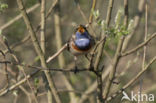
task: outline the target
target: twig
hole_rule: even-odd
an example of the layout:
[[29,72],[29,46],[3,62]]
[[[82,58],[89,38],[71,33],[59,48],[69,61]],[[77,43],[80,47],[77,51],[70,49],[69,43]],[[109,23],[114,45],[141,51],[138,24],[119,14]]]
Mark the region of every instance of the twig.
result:
[[[25,82],[30,78],[35,75],[36,75],[39,71],[44,70],[50,71],[48,70],[53,71],[68,72],[75,72],[75,69],[65,69],[51,68],[46,68],[34,66],[24,64],[16,63],[14,61],[14,63],[10,61],[0,61],[0,63],[10,63],[8,64],[23,66],[24,67],[38,69],[36,70],[32,73],[26,76],[26,77],[15,84],[4,90],[0,92],[0,96],[1,96],[7,93],[7,92],[12,90],[19,86]],[[85,71],[90,71],[90,69],[86,68],[82,69],[79,69],[78,72]]]
[[155,34],[151,34],[153,35],[151,36],[144,42],[140,44],[136,47],[132,49],[127,51],[127,52],[122,53],[121,56],[126,56],[131,54],[135,52],[139,49],[143,47],[143,46],[148,44],[150,41],[156,37],[156,33],[153,33]]
[[[105,42],[102,42],[99,47],[98,50],[99,51],[96,58],[94,66],[94,70],[97,70],[99,68],[99,64],[102,57],[103,50],[104,48]],[[107,12],[106,23],[106,27],[109,27],[110,22],[111,18],[111,15],[113,6],[114,0],[110,0],[109,3]],[[106,102],[102,99],[99,99],[102,97],[99,97],[103,94],[99,95],[98,99],[100,100],[98,100],[99,102],[100,103]],[[102,33],[102,38],[101,39],[106,37],[104,34],[104,30]],[[100,87],[100,86],[101,85],[97,86]],[[101,82],[101,84],[102,84],[102,83]],[[102,92],[101,91],[101,93],[102,93]]]
[[[60,14],[60,3],[59,5],[60,1],[59,1],[56,6],[55,9],[54,18],[54,22],[55,26],[54,24],[55,30],[56,42],[56,46],[57,50],[60,50],[62,46],[62,41],[61,28]],[[64,57],[63,53],[61,54],[60,54],[58,58],[60,67],[63,68],[65,64]]]
[[[93,67],[93,61],[95,53],[99,45],[103,42],[105,43],[106,41],[106,36],[104,36],[103,39],[102,39],[98,42],[97,43],[94,48],[93,51],[93,53],[91,55],[90,64],[89,68],[92,68]],[[96,66],[97,65],[94,66],[95,68]]]
[[58,2],[58,0],[55,0],[52,4],[48,11],[46,15],[46,20],[50,15],[51,13]]
[[32,103],[31,96],[29,92],[29,91],[26,90],[23,86],[19,85],[19,87],[26,95],[28,99],[29,103]]
[[[99,51],[96,58],[95,62],[94,69],[97,69],[102,56],[104,46],[105,42],[102,42],[99,47],[98,51]],[[106,27],[108,27],[110,22],[112,10],[113,5],[114,1],[115,0],[110,0],[109,3],[107,12],[106,23]],[[103,37],[100,39],[107,37],[103,34],[105,33],[102,33]]]
[[128,15],[129,17],[128,8],[128,0],[124,0],[124,24],[127,29],[128,25]]
[[[106,85],[104,91],[104,95],[103,93],[104,97],[105,102],[106,101],[109,93],[110,91],[111,85],[113,82],[115,75],[117,66],[119,62],[121,55],[121,53],[123,45],[125,38],[123,35],[120,39],[120,41],[119,41],[115,56],[114,57],[113,61],[113,65],[111,69],[111,71],[109,75],[109,79],[107,83],[106,81]],[[124,0],[124,14],[125,12],[124,19],[124,24],[127,30],[128,24],[128,0]],[[109,20],[108,23],[110,22]]]
[[150,61],[144,69],[141,70],[143,71],[141,71],[127,83],[127,84],[122,87],[124,88],[122,88],[116,92],[111,96],[107,98],[107,101],[109,101],[116,97],[118,94],[122,93],[122,91],[123,91],[128,88],[128,87],[132,85],[132,83],[133,83],[138,79],[140,79],[138,78],[148,70],[150,65],[156,61],[156,55],[155,57],[150,60]]
[[107,83],[106,84],[103,95],[104,96],[104,100],[106,100],[110,91],[111,85],[114,79],[116,71],[117,66],[119,62],[121,56],[121,52],[123,44],[124,38],[125,38],[123,35],[119,41],[115,55],[113,61],[113,65],[111,69],[111,71],[109,75],[109,79]]
[[138,6],[138,10],[139,8],[138,12],[134,18],[134,30],[133,30],[131,34],[130,32],[130,34],[126,36],[123,46],[122,51],[125,51],[127,48],[129,44],[131,39],[134,35],[136,31],[139,26],[140,22],[140,19],[142,16],[144,9],[145,0],[140,0]]
[[[45,38],[46,32],[45,34],[46,29],[45,25],[46,27],[46,16],[45,18],[46,12],[46,0],[41,0],[41,11],[40,9],[41,16],[41,20],[40,24],[41,22],[40,27],[41,28],[40,35],[40,41],[41,39],[40,43],[43,54],[45,55],[46,51],[45,46],[45,40],[46,36]],[[48,99],[48,103],[52,103],[52,98],[51,100],[52,96],[52,91],[51,93],[49,89],[47,93],[47,99],[48,97],[47,101]]]
[[[84,94],[89,94],[93,92],[97,89],[97,82],[95,80],[90,86],[84,93],[81,97],[79,101],[77,102],[80,103],[84,103],[84,101],[89,97]],[[102,74],[102,81],[106,81],[105,80],[108,75],[110,71],[110,66],[109,66],[106,71],[105,70]]]
[[[10,46],[10,49],[13,49],[27,42],[30,38],[29,34],[28,36],[26,36],[19,42],[15,43]],[[8,49],[4,51],[5,55],[8,51]]]
[[[147,28],[148,18],[148,7],[147,0],[146,0],[145,9],[145,28],[144,41],[144,43],[147,39],[148,27]],[[142,66],[142,69],[144,69],[146,60],[146,55],[147,47],[148,46],[144,45],[143,52]],[[144,76],[143,75],[140,79],[140,85],[139,83],[140,87],[139,88],[141,89],[139,90],[141,95],[143,87],[143,80]],[[139,101],[138,103],[140,103]]]
[[40,9],[41,15],[41,27],[40,38],[41,42],[40,40],[41,44],[40,42],[41,48],[42,50],[45,55],[45,32],[46,26],[45,28],[46,22],[46,17],[45,19],[46,10],[45,12],[46,8],[46,1],[45,0],[41,0],[41,11]]
[[[19,59],[17,57],[10,48],[8,43],[7,39],[4,39],[3,42],[5,43],[3,43],[10,53],[11,55],[17,63],[19,63]],[[27,80],[28,86],[29,86],[32,92],[36,103],[38,103],[38,101],[34,91],[28,79]],[[25,79],[27,75],[26,74],[23,68],[23,67],[18,66],[19,70],[21,70],[25,77]],[[7,64],[6,62],[5,64]]]
[[106,21],[106,26],[108,27],[110,23],[112,10],[113,8],[114,0],[110,0],[109,3],[107,12]]
[[[16,47],[24,43],[30,39],[30,35],[27,35],[25,38],[22,39],[21,41],[10,46],[11,49],[15,48]],[[46,21],[47,19],[50,15],[52,13],[53,9],[58,1],[58,0],[56,0],[55,2],[52,3],[50,8],[49,8],[48,13],[46,14]],[[36,27],[35,32],[37,32],[40,29],[40,26],[41,24],[39,23],[38,26]],[[6,50],[4,51],[4,53],[7,53],[8,51]],[[20,14],[20,15],[22,15]],[[22,16],[21,16],[22,17]]]
[[[1,91],[5,89],[9,86],[9,80],[8,76],[7,63],[4,63],[4,67],[6,79],[6,84],[3,89],[0,90]],[[6,57],[4,53],[2,53],[4,52],[0,50],[0,52],[2,55],[4,60],[6,60]]]
[[92,12],[94,11],[96,4],[96,2],[98,1],[94,0],[92,2],[92,7],[90,13],[89,20],[89,24],[92,23],[93,17],[93,13]]
[[58,49],[60,50],[46,60],[46,63],[48,63],[55,58],[61,53],[64,51],[62,50],[65,50],[67,48],[68,44],[67,43],[65,44],[64,45],[61,49]]
[[[75,69],[74,68],[73,69],[60,69],[60,68],[44,68],[44,67],[32,66],[32,65],[26,65],[26,64],[22,64],[17,62],[11,62],[11,61],[0,61],[0,63],[4,63],[4,64],[7,63],[7,64],[11,64],[11,65],[19,65],[19,66],[27,67],[27,68],[33,68],[33,69],[37,69],[37,70],[44,71],[46,70],[46,71],[49,71],[50,70],[50,71],[60,71],[60,72],[74,72]],[[83,69],[80,69],[78,70],[79,73],[80,71],[92,71],[92,70],[90,70],[89,68],[83,68]],[[94,71],[93,72],[94,72]]]
[[[85,27],[86,25],[86,27],[90,26],[91,29],[93,34],[90,35],[95,36],[96,36],[95,32],[92,26],[91,25],[92,22],[89,22],[89,21],[86,16],[85,14],[81,9],[79,2],[76,2],[77,7],[84,20],[86,23]],[[77,0],[75,0],[75,1],[76,1]],[[94,4],[93,3],[93,5],[94,5]]]
[[24,75],[26,79],[27,83],[31,90],[35,101],[35,103],[39,103],[35,94],[35,91],[34,91],[32,86],[29,80],[28,78],[27,80],[27,76],[22,66],[21,69],[19,66],[19,70],[20,68],[21,70]]
[[[41,62],[41,65],[46,68],[47,68],[47,67],[44,55],[42,51],[36,36],[35,32],[32,27],[32,24],[31,24],[27,14],[23,5],[23,2],[21,0],[17,0],[17,3],[22,14],[26,25],[30,33],[31,38],[34,46],[37,53],[40,58]],[[52,79],[51,78],[50,73],[48,71],[44,71],[45,74],[50,88],[54,96],[57,103],[61,103],[61,101],[59,95],[56,90],[55,86]]]
[[[54,0],[56,1],[52,2],[51,6],[48,11],[45,18],[46,19],[49,17],[57,3],[58,3],[58,0]],[[35,31],[37,32],[40,28],[41,26],[41,22],[40,22]]]
[[21,80],[15,84],[4,90],[5,91],[0,92],[0,96],[2,96],[8,92],[11,91],[20,85],[26,82],[28,78],[29,79],[30,78],[39,72],[41,70],[36,70],[35,72],[31,73],[32,74],[25,76],[27,77]]
[[[113,61],[113,63],[110,74],[109,73],[109,78],[107,79],[109,79],[107,83],[106,81],[106,84],[103,95],[104,97],[105,102],[106,102],[108,95],[110,91],[111,86],[115,77],[116,69],[120,59],[123,45],[125,38],[126,37],[122,36],[119,41],[115,55]],[[124,24],[127,29],[128,23],[128,1],[126,0],[124,0],[124,12],[125,10],[124,14],[125,12],[124,19]]]
[[[148,7],[147,0],[146,0],[145,9],[145,29],[144,42],[146,42],[148,34],[146,33],[148,33],[148,29],[147,25],[148,21]],[[145,64],[146,56],[146,47],[147,49],[146,45],[144,45],[144,49],[143,58],[142,68],[144,68]]]
[[89,25],[89,22],[87,18],[81,9],[80,5],[81,4],[77,3],[77,7],[81,14],[83,18],[87,25],[88,23]]
[[[2,26],[1,25],[0,29],[3,30],[7,28],[11,25],[18,20],[22,18],[22,15],[20,13],[19,15],[9,21]],[[30,13],[39,7],[41,5],[38,3],[36,4],[30,8],[26,10],[28,14]]]
[[[61,25],[60,10],[60,0],[59,0],[55,8],[54,18],[55,30],[56,42],[56,46],[57,50],[60,50],[62,46],[62,40],[61,29]],[[64,83],[67,89],[71,90],[75,91],[74,90],[71,84],[65,75],[61,72],[59,72],[60,77]],[[65,59],[63,53],[58,56],[59,67],[61,68],[65,67]],[[77,103],[77,99],[75,93],[73,92],[69,92],[70,103]]]
[[[104,103],[103,98],[102,91],[103,93],[103,89],[102,85],[103,87],[102,83],[103,85],[102,78],[102,70],[97,72],[96,71],[97,81],[97,95],[98,93],[97,99],[97,103]],[[103,67],[102,68],[103,70]]]

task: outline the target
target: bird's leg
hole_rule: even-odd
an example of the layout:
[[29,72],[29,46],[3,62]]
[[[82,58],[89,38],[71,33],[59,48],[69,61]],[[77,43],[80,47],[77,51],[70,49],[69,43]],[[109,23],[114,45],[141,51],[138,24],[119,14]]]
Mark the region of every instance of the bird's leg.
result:
[[77,58],[78,57],[74,56],[75,68],[74,73],[77,73],[78,72],[77,63]]

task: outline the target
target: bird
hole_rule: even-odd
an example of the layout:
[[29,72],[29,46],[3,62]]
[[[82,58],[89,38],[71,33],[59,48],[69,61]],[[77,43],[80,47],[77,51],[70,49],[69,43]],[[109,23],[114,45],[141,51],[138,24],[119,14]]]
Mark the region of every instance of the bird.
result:
[[[68,47],[69,47],[68,49],[74,56],[75,65],[76,65],[76,60],[77,62],[77,56],[81,55],[85,55],[89,53],[93,47],[95,43],[94,39],[90,34],[87,29],[84,25],[79,25],[75,30],[75,31],[72,35],[72,36],[69,41]],[[77,70],[77,66],[76,66],[75,67],[75,73],[76,73],[78,69]]]

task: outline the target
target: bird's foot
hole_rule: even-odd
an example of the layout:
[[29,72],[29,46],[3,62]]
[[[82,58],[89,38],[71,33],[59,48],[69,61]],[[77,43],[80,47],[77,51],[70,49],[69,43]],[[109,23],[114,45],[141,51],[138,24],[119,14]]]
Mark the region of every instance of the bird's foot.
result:
[[78,69],[76,65],[75,68],[74,73],[76,74],[78,71]]

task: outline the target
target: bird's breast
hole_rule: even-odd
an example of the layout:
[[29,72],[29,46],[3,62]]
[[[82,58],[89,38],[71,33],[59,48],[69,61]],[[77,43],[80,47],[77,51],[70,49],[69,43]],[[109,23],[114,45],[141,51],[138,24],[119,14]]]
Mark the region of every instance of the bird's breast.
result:
[[90,47],[90,40],[85,38],[81,38],[83,39],[79,39],[75,40],[75,45],[81,50],[88,50]]

